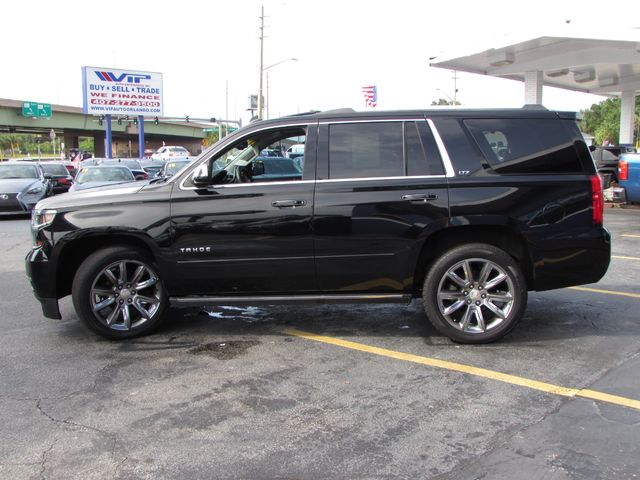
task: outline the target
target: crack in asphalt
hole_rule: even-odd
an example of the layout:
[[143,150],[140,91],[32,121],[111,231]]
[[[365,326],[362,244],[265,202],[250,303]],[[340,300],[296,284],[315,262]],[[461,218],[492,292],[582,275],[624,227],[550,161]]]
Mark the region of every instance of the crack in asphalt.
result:
[[43,451],[41,458],[40,465],[40,469],[39,476],[41,480],[45,480],[46,463],[48,454],[51,452],[54,447],[56,442],[53,442],[48,448]]

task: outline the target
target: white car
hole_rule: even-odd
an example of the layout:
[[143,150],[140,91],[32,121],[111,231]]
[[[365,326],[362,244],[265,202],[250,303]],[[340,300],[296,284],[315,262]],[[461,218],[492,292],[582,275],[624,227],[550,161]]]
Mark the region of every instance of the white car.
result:
[[303,156],[304,154],[305,145],[303,144],[295,144],[293,145],[287,149],[286,153],[286,157],[289,158],[293,159],[297,157]]
[[186,148],[179,146],[164,146],[159,148],[156,152],[151,155],[151,158],[155,160],[162,160],[164,161],[172,159],[183,158],[187,158],[190,156],[190,152]]

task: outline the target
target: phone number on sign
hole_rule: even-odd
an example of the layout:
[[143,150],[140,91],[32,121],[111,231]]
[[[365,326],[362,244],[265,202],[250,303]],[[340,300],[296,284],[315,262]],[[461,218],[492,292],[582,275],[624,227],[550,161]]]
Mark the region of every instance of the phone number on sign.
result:
[[110,100],[106,99],[99,99],[93,98],[90,103],[93,105],[103,105],[116,106],[139,107],[160,107],[160,102],[156,101],[148,101],[126,100],[118,100],[114,99]]

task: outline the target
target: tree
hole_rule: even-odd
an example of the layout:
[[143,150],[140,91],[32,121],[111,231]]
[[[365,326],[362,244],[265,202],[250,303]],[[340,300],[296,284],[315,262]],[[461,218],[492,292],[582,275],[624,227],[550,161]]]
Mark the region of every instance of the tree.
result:
[[440,98],[436,101],[432,101],[430,106],[445,106],[449,105],[450,106],[457,105],[461,105],[462,104],[458,101],[450,100],[442,98]]
[[[608,140],[612,143],[617,145],[619,141],[621,101],[619,98],[610,98],[597,104],[593,104],[590,109],[581,111],[583,115],[582,128],[583,132],[594,136],[596,144],[602,144],[604,140]],[[637,132],[640,118],[640,104],[636,103],[635,109],[634,132]]]

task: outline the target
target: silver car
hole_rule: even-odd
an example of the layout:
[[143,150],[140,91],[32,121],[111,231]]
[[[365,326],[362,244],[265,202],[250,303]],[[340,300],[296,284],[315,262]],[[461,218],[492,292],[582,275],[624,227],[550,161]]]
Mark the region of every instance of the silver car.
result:
[[25,214],[30,212],[38,201],[53,194],[53,189],[50,180],[50,175],[46,175],[38,164],[34,164],[18,162],[2,162],[0,165],[0,215],[8,215]]

